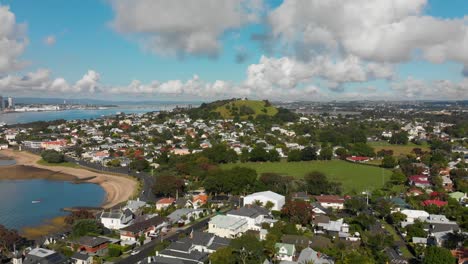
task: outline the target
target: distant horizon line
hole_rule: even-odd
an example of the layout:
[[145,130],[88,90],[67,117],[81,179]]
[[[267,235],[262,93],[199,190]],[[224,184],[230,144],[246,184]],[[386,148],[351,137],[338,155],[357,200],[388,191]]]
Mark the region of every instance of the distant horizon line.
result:
[[[2,96],[0,93],[0,97],[8,98],[9,97],[20,101],[27,100],[34,101],[32,100],[43,101],[70,101],[74,102],[79,101],[86,101],[100,103],[168,103],[206,103],[213,102],[221,100],[237,99],[237,97],[225,98],[221,98],[202,100],[193,100],[181,99],[177,100],[173,99],[157,100],[113,100],[111,99],[107,100],[87,98],[71,98],[49,97],[28,97]],[[374,99],[357,99],[355,100],[351,99],[345,100],[338,99],[330,100],[278,100],[266,99],[248,98],[248,100],[268,100],[272,102],[281,103],[291,103],[295,102],[312,103],[340,102],[467,102],[468,99],[406,99],[396,100]],[[21,101],[16,103],[22,103]]]

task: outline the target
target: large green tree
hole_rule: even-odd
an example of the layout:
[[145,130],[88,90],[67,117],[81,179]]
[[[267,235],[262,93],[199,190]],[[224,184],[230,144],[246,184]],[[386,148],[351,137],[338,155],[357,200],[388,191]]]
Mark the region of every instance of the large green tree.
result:
[[265,257],[263,253],[264,249],[262,244],[255,236],[248,234],[244,234],[244,235],[231,241],[230,245],[233,249],[235,258],[237,263],[248,264],[256,264],[264,262]]
[[313,195],[328,194],[337,194],[341,193],[341,186],[339,183],[333,182],[328,181],[326,175],[321,172],[315,171],[314,171],[305,175],[304,179],[305,183],[305,188],[309,193]]
[[74,237],[79,237],[87,235],[101,235],[103,232],[104,228],[102,224],[93,219],[83,219],[85,220],[80,220],[75,222],[72,228],[71,236]]
[[176,176],[168,175],[161,175],[163,176],[158,176],[155,183],[153,187],[153,193],[157,196],[171,196],[175,197],[177,191],[181,192],[182,190],[183,192],[184,185],[184,181],[180,178]]
[[439,247],[433,246],[431,246],[426,249],[424,258],[423,263],[424,264],[453,264],[455,263],[455,259],[451,254],[451,252],[447,249]]
[[60,163],[64,162],[64,155],[61,153],[55,150],[46,150],[41,153],[41,155],[42,159],[49,163]]
[[213,264],[235,264],[236,262],[234,252],[232,247],[224,247],[218,249],[213,253],[209,256],[210,263]]

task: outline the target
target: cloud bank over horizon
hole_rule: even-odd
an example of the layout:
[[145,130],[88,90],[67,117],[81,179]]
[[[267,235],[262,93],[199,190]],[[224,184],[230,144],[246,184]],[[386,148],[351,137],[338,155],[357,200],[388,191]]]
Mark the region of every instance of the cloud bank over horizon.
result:
[[[429,0],[406,1],[402,0],[284,0],[276,6],[269,6],[267,2],[259,0],[204,0],[197,2],[178,0],[165,1],[137,0],[108,0],[113,16],[106,26],[124,41],[136,46],[148,56],[161,57],[183,64],[188,60],[211,60],[220,61],[219,57],[226,52],[233,52],[235,59],[234,63],[245,66],[243,80],[206,79],[195,71],[187,78],[145,81],[133,78],[127,84],[111,85],[102,81],[106,74],[90,65],[86,73],[75,73],[78,79],[74,82],[58,76],[62,73],[42,67],[36,67],[23,57],[29,42],[26,24],[17,21],[15,14],[8,6],[0,6],[0,37],[0,92],[20,96],[33,96],[61,95],[69,97],[88,96],[110,98],[173,98],[207,100],[232,97],[243,97],[279,100],[329,100],[386,99],[390,100],[407,99],[468,99],[468,16],[447,18],[432,16],[427,13]],[[455,78],[419,78],[407,71],[403,73],[402,67],[412,63],[423,63],[429,65],[455,64],[450,70],[460,69]],[[233,32],[250,35],[249,42],[234,46],[228,45],[226,39]],[[42,38],[43,43],[52,50],[57,45],[55,35],[47,35]],[[252,52],[249,45],[257,45],[262,48],[259,53]],[[251,27],[260,30],[261,34],[241,31]],[[188,76],[186,71],[179,76]]]

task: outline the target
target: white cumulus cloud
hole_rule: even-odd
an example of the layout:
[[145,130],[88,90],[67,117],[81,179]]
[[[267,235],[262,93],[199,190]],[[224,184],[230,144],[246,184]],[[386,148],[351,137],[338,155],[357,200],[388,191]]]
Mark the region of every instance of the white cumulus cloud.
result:
[[195,55],[216,56],[222,47],[219,40],[227,30],[235,29],[259,20],[258,13],[263,7],[262,0],[200,0],[196,1],[176,0],[110,0],[115,16],[111,24],[114,29],[121,33],[134,36],[140,39],[144,47],[159,54],[184,56],[188,54]]
[[28,43],[28,39],[26,35],[26,24],[17,24],[15,14],[11,12],[9,6],[4,6],[0,5],[0,73],[4,72],[8,72],[20,69],[25,66],[26,62],[19,60],[19,58],[23,53]]

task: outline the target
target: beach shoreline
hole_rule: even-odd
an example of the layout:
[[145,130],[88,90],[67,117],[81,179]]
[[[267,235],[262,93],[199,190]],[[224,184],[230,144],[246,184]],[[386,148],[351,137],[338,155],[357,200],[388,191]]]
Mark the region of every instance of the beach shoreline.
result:
[[0,172],[8,170],[8,174],[4,173],[0,173],[0,179],[11,180],[45,179],[50,180],[68,181],[78,183],[92,183],[100,185],[106,193],[106,198],[101,206],[105,209],[111,208],[128,200],[134,195],[138,187],[138,181],[128,176],[119,176],[111,174],[100,173],[81,168],[76,168],[57,166],[49,166],[37,164],[41,157],[25,151],[16,151],[8,149],[0,151],[0,155],[6,156],[16,161],[15,165],[0,167]]

